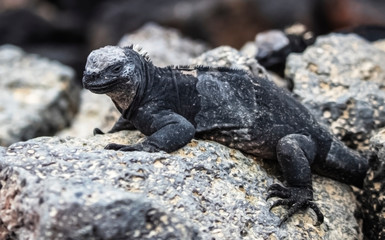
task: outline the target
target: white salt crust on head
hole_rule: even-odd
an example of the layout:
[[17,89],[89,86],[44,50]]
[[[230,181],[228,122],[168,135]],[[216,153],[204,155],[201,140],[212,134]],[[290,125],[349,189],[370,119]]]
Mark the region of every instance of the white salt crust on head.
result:
[[92,73],[98,73],[105,69],[107,67],[114,63],[120,62],[125,60],[127,58],[122,48],[114,46],[105,46],[105,47],[92,51],[89,55],[87,59],[86,67],[85,68],[87,72]]

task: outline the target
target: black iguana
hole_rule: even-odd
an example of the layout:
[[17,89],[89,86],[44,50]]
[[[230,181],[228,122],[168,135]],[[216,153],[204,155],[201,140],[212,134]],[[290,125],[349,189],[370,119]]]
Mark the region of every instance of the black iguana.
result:
[[[278,159],[288,187],[277,184],[270,185],[268,197],[280,197],[270,208],[280,205],[289,206],[288,212],[281,222],[282,223],[299,210],[312,208],[317,215],[317,224],[323,223],[323,215],[313,201],[311,170],[322,175],[353,185],[360,186],[368,168],[367,160],[348,148],[317,123],[309,111],[288,93],[269,80],[253,76],[242,70],[223,68],[199,67],[170,67],[161,68],[154,66],[147,56],[135,51],[132,46],[123,48],[112,46],[92,51],[88,57],[83,78],[84,87],[95,93],[106,94],[111,98],[122,115],[110,132],[135,128],[148,136],[143,142],[131,145],[107,144],[106,149],[126,151],[147,151],[152,152],[161,151],[172,152],[186,145],[194,137],[212,140],[253,155],[267,159]],[[95,133],[101,133],[97,128]]]

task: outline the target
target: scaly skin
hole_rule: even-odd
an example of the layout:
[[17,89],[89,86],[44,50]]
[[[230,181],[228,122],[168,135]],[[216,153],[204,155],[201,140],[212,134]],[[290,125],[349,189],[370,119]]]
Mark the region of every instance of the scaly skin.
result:
[[[123,48],[108,46],[91,52],[88,58],[83,79],[83,86],[97,94],[108,94],[123,115],[109,132],[114,132],[126,129],[137,129],[148,136],[143,142],[131,145],[107,144],[106,149],[125,151],[145,151],[152,152],[161,151],[172,152],[184,146],[194,137],[213,140],[228,146],[265,159],[277,159],[281,167],[287,186],[275,184],[269,188],[268,198],[275,197],[279,198],[270,208],[283,205],[288,207],[288,214],[282,218],[281,224],[298,211],[309,208],[313,209],[317,215],[317,224],[323,223],[323,215],[313,200],[312,177],[311,171],[357,186],[361,185],[368,166],[367,160],[346,147],[321,126],[317,122],[307,109],[292,97],[289,93],[278,87],[269,80],[252,76],[245,71],[225,68],[193,67],[173,67],[159,68],[153,65],[150,60],[130,47]],[[94,129],[96,134],[103,133],[98,129]]]

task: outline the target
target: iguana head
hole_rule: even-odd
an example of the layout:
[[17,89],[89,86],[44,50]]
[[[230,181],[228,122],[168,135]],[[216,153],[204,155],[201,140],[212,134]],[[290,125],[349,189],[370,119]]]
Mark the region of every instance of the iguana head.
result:
[[120,108],[125,109],[129,107],[133,100],[140,84],[146,76],[144,66],[149,66],[150,61],[147,56],[136,51],[133,46],[123,48],[115,46],[107,46],[93,51],[89,54],[85,68],[83,79],[82,79],[84,88],[88,89],[93,92],[99,94],[108,94]]
[[127,87],[134,88],[139,84],[141,76],[141,64],[140,55],[131,48],[122,48],[114,46],[108,46],[92,51],[88,56],[83,78],[83,86],[93,92],[101,94],[117,91],[123,88],[127,91]]

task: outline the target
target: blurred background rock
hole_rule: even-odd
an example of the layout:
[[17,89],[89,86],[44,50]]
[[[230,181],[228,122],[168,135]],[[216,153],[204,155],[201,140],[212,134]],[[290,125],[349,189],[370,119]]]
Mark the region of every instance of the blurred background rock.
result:
[[162,25],[179,29],[185,36],[206,42],[211,46],[229,45],[235,48],[240,48],[245,42],[253,40],[258,32],[273,29],[281,29],[297,22],[303,23],[306,27],[317,35],[323,34],[344,28],[366,24],[385,24],[385,2],[373,0],[279,0],[272,1],[256,0],[161,0],[108,0],[85,0],[81,1],[73,0],[0,0],[0,44],[10,43],[21,47],[28,52],[35,53],[57,60],[74,68],[78,75],[82,72],[86,56],[90,50],[109,44],[117,44],[122,36],[139,28],[149,21],[158,23]]

